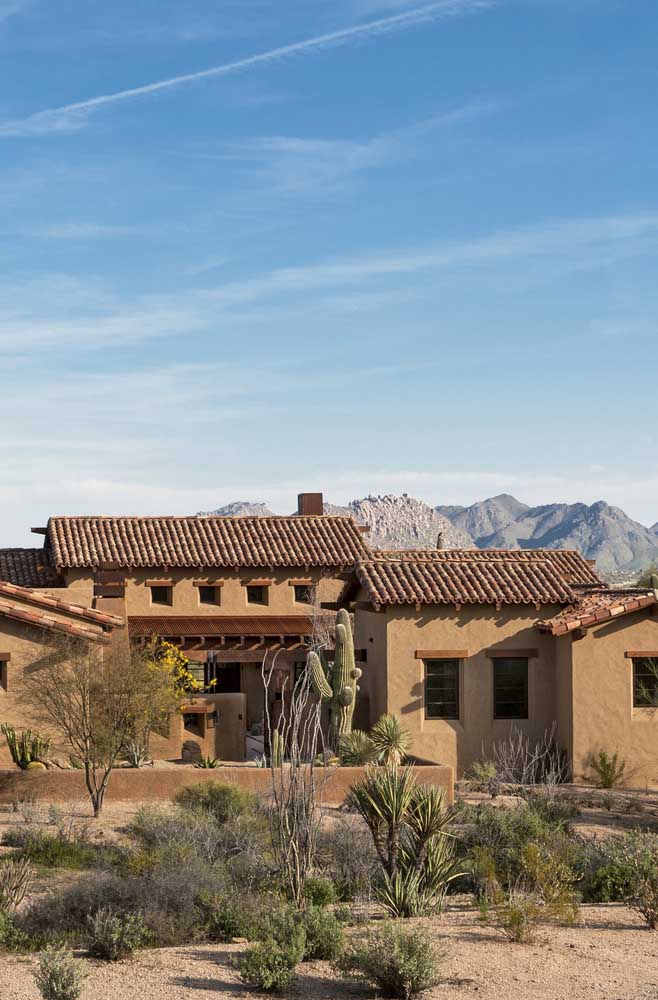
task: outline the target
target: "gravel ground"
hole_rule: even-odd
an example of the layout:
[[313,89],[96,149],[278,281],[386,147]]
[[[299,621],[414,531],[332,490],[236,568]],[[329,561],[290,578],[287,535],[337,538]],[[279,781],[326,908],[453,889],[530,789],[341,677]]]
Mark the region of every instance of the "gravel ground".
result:
[[[440,919],[417,922],[427,926],[444,954],[445,982],[425,996],[434,1000],[471,1000],[596,1000],[656,1000],[658,996],[658,934],[646,930],[636,916],[620,905],[583,907],[584,926],[569,928],[544,928],[536,945],[509,945],[494,928],[480,925],[477,912],[467,900],[454,900]],[[193,1000],[209,994],[244,1000],[249,995],[229,963],[232,956],[240,953],[242,945],[188,947],[146,952],[133,962],[114,965],[89,962],[90,974],[83,1000]],[[304,966],[293,995],[312,1000],[373,996],[362,987],[337,981],[329,965],[315,963]],[[15,1000],[39,1000],[31,975],[33,960],[5,956],[0,959],[0,997]]]

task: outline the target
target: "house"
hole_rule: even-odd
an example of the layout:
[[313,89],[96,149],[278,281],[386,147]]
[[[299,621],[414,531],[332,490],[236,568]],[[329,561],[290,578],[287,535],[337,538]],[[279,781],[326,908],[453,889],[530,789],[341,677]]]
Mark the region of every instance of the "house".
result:
[[[264,693],[261,670],[264,659],[276,668],[270,713],[276,719],[284,679],[304,666],[309,638],[320,628],[331,631],[334,615],[318,616],[316,609],[320,604],[334,606],[356,562],[370,553],[362,532],[350,518],[323,516],[321,494],[300,494],[297,514],[289,517],[52,517],[45,528],[32,529],[46,538],[42,549],[0,551],[0,586],[20,587],[23,605],[36,608],[65,600],[96,641],[149,641],[153,636],[175,644],[191,660],[192,670],[210,693],[189,700],[182,714],[173,718],[168,738],[155,737],[151,749],[157,756],[180,758],[182,750],[238,761],[263,752]],[[14,618],[3,605],[0,593],[0,668],[5,681],[0,697],[0,716],[14,724],[26,725],[20,707],[20,674],[42,655],[50,633],[62,630],[52,616]]]
[[444,550],[385,552],[372,550],[362,530],[349,518],[323,515],[322,494],[300,494],[297,514],[289,517],[54,517],[36,532],[45,535],[43,548],[0,551],[0,717],[16,725],[28,725],[20,704],[20,672],[36,668],[52,633],[73,634],[102,646],[159,637],[183,650],[207,691],[189,701],[171,723],[169,735],[153,739],[155,756],[178,758],[187,749],[234,761],[257,755],[264,749],[262,662],[276,666],[268,710],[276,718],[284,685],[303,668],[310,638],[321,630],[331,647],[332,610],[342,605],[353,611],[356,649],[363,673],[355,723],[366,727],[386,711],[398,715],[411,733],[416,756],[449,765],[460,774],[516,727],[535,740],[553,729],[578,778],[586,771],[589,755],[600,747],[626,757],[628,784],[658,786],[658,714],[651,706],[658,689],[652,663],[658,656],[658,600],[654,590],[615,590],[604,585],[592,565],[576,552],[557,550]]
[[602,748],[626,759],[629,785],[658,787],[658,713],[652,705],[658,705],[658,592],[608,588],[598,577],[593,566],[576,552],[557,550],[438,550],[379,553],[358,563],[340,598],[355,614],[355,642],[366,649],[367,665],[361,684],[368,690],[373,718],[386,711],[398,715],[412,734],[415,754],[450,765],[460,774],[516,728],[535,741],[554,730],[557,743],[566,751],[576,780],[587,771],[590,755]]

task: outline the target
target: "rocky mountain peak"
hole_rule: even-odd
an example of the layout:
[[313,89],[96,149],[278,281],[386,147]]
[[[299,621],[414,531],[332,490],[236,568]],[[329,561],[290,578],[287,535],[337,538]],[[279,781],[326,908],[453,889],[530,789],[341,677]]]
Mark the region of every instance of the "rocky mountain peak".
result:
[[442,548],[474,547],[474,542],[470,535],[427,504],[405,494],[401,496],[386,494],[357,499],[344,506],[325,504],[325,513],[353,517],[356,522],[369,528],[367,539],[372,548],[385,549],[436,548],[440,537]]

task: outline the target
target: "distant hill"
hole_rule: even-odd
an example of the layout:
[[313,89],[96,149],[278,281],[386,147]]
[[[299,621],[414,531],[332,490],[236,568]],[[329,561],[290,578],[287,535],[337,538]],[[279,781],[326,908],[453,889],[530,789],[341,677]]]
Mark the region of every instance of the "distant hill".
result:
[[447,517],[457,527],[469,531],[479,548],[576,548],[587,558],[596,559],[598,571],[607,576],[640,570],[658,559],[658,533],[633,520],[620,509],[601,501],[591,504],[552,504],[530,508],[507,494],[479,502],[468,507],[438,507],[437,511]]
[[[639,571],[658,561],[658,523],[649,528],[633,520],[620,509],[601,501],[590,505],[557,503],[532,507],[507,494],[492,497],[469,506],[439,506],[435,508],[406,495],[367,496],[342,506],[325,503],[324,513],[351,517],[370,529],[367,538],[374,549],[435,548],[441,535],[441,544],[447,548],[574,548],[587,558],[596,560],[599,573],[616,582],[633,583]],[[273,513],[263,502],[238,501],[207,513],[219,516],[267,516]]]
[[383,495],[354,500],[344,507],[325,503],[325,513],[353,517],[357,523],[368,526],[369,531],[366,537],[373,548],[386,549],[436,548],[440,536],[442,548],[455,548],[474,547],[474,541],[468,533],[424,502],[407,496]]

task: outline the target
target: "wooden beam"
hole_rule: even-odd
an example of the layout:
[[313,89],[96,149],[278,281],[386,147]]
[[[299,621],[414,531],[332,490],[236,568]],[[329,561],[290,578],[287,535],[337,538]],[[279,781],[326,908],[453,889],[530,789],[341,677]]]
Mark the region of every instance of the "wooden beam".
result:
[[[651,659],[658,658],[658,651],[655,650],[651,651],[640,650],[642,651],[633,650],[631,651],[626,651],[624,655],[626,659],[639,659],[646,658]],[[0,654],[0,661],[3,657],[3,654]]]
[[537,658],[539,655],[539,650],[535,648],[531,649],[515,649],[511,648],[507,649],[486,649],[485,654],[489,659],[512,658]]
[[414,659],[467,659],[470,653],[466,650],[416,650],[414,653]]

